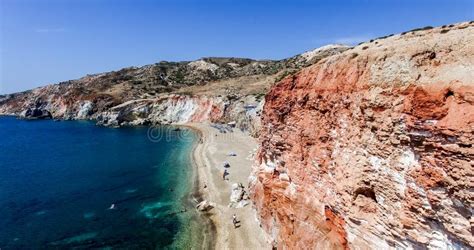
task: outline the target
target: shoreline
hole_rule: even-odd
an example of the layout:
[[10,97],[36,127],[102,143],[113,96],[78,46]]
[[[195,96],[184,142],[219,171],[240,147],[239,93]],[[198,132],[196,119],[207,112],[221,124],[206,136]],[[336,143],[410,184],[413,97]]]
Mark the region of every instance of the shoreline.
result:
[[[207,246],[213,249],[272,249],[268,242],[266,234],[260,226],[250,200],[247,206],[240,208],[229,207],[229,202],[232,183],[242,183],[246,188],[253,163],[253,153],[256,149],[256,139],[236,128],[233,133],[219,133],[217,129],[213,128],[207,123],[188,123],[181,126],[191,129],[196,132],[199,138],[192,152],[192,164],[196,168],[193,175],[194,185],[191,195],[199,201],[204,200],[214,203],[215,207],[207,212],[197,212],[207,220],[206,230],[210,237],[205,239],[209,242]],[[222,180],[222,167],[219,167],[224,160],[229,161],[232,166],[228,169],[230,173],[227,180]],[[232,222],[232,214],[236,214],[239,221],[239,227],[235,228]],[[228,150],[236,152],[237,156],[227,156]]]
[[[191,126],[182,126],[192,130],[196,134],[197,138],[193,144],[192,149],[190,153],[190,157],[192,172],[192,179],[193,183],[190,192],[187,197],[186,202],[188,206],[192,209],[196,210],[196,205],[204,199],[204,195],[200,187],[202,187],[199,173],[198,165],[196,162],[196,152],[203,140],[203,135],[202,131]],[[216,226],[214,223],[206,213],[201,213],[198,211],[196,211],[198,217],[203,222],[206,229],[200,234],[204,237],[198,246],[197,244],[196,247],[200,247],[200,249],[213,249],[216,244],[216,238],[215,236],[217,231]]]

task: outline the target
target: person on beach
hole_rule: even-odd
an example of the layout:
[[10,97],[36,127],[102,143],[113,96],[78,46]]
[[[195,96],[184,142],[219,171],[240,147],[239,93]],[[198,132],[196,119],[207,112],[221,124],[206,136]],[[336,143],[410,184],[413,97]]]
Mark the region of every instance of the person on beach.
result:
[[234,214],[233,213],[232,222],[234,226],[234,228],[237,228],[237,224],[238,222],[236,218],[236,215]]
[[226,176],[228,173],[226,168],[223,173],[223,180],[226,180]]

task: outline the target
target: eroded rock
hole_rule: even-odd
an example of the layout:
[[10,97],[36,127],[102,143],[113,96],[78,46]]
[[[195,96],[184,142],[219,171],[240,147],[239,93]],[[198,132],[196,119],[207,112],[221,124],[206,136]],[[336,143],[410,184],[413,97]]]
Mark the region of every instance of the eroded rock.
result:
[[52,115],[51,114],[48,110],[39,108],[29,108],[25,110],[20,114],[21,119],[22,118],[27,119],[52,119]]
[[247,201],[249,197],[242,183],[236,183],[232,184],[229,207],[235,207],[237,208],[246,206],[248,203]]
[[474,247],[472,224],[474,201],[474,167],[474,101],[474,44],[474,24],[463,23],[454,26],[448,34],[442,34],[438,28],[399,35],[362,44],[339,55],[329,57],[283,80],[272,88],[266,98],[263,113],[260,146],[251,182],[251,197],[258,211],[261,224],[273,239],[275,245],[282,249],[333,248],[375,249],[432,247],[439,249],[462,248],[468,249]]

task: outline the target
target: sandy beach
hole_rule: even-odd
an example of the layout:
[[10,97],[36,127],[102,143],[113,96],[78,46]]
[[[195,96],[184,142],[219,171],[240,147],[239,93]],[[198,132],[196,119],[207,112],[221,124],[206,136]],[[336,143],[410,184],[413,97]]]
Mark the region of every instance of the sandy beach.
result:
[[[202,198],[210,202],[215,203],[215,207],[207,213],[215,228],[215,234],[212,238],[215,240],[215,249],[270,249],[271,247],[267,242],[264,230],[260,227],[256,217],[256,213],[249,200],[249,205],[242,208],[233,208],[229,206],[231,191],[231,187],[233,183],[242,183],[248,193],[248,179],[257,145],[256,140],[238,129],[233,129],[233,133],[220,133],[218,129],[211,127],[210,124],[198,124],[195,123],[186,125],[200,131],[202,140],[195,148],[193,156],[197,169],[199,192]],[[228,169],[229,174],[224,181],[222,176],[224,171],[223,162],[227,162],[231,165]],[[240,227],[234,228],[232,221],[233,214],[236,214]],[[229,152],[234,152],[237,156],[228,156]]]

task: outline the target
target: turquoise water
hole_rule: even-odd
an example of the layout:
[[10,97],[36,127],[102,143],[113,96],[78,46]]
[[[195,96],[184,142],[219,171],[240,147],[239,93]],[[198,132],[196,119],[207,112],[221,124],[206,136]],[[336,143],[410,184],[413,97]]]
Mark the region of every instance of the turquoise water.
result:
[[[115,129],[99,127],[90,122],[70,121],[63,122],[47,121],[26,121],[8,117],[0,117],[0,249],[63,248],[107,248],[148,249],[187,246],[190,237],[182,237],[189,228],[191,221],[195,217],[194,210],[186,207],[186,200],[191,189],[192,167],[190,163],[190,155],[196,135],[188,130],[174,131],[167,126],[154,131],[155,139],[161,131],[161,140],[150,140],[148,134],[148,127]],[[110,209],[113,203],[115,209]]]

